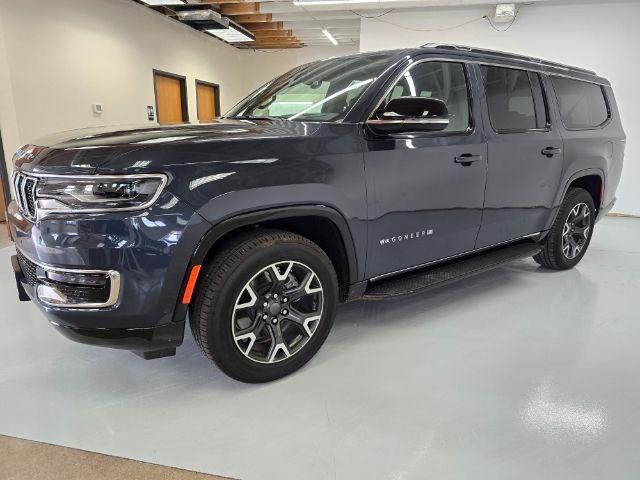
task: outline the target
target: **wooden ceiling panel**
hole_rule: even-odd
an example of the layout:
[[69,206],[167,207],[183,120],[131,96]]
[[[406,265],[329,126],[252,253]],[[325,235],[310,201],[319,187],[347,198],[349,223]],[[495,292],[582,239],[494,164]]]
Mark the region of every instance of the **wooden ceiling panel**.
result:
[[256,40],[264,38],[272,38],[293,37],[293,30],[260,30],[253,32],[255,36]]
[[252,14],[260,13],[260,4],[256,2],[249,2],[245,3],[223,4],[220,8],[220,12],[222,15],[229,16]]
[[264,22],[260,23],[244,22],[243,27],[255,33],[259,31],[270,30],[282,30],[284,24],[280,21],[276,22]]
[[261,14],[256,14],[239,15],[232,17],[235,22],[243,24],[248,23],[259,23],[272,22],[272,14]]

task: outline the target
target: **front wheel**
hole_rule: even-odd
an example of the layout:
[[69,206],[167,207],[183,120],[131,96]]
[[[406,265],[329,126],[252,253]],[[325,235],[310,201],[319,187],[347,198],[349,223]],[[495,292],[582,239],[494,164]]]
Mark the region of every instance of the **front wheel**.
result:
[[231,377],[244,382],[266,382],[285,376],[300,368],[314,356],[328,335],[333,322],[338,296],[337,278],[331,261],[319,247],[309,240],[293,233],[281,231],[262,231],[243,235],[225,247],[206,267],[205,276],[197,295],[190,323],[194,337],[204,353]]
[[542,246],[542,251],[534,257],[535,261],[545,268],[560,270],[572,268],[583,258],[591,241],[596,214],[593,199],[587,191],[581,188],[572,188],[567,194],[559,210],[558,215]]

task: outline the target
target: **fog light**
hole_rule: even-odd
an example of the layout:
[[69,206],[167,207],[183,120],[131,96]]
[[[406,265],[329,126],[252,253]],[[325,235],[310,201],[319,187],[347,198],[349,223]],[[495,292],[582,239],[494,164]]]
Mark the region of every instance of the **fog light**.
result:
[[105,287],[107,282],[107,277],[103,275],[80,274],[56,271],[47,271],[46,274],[47,278],[55,282],[73,285],[91,286],[98,287]]
[[37,294],[39,299],[46,303],[50,305],[65,305],[69,303],[67,296],[65,295],[56,288],[52,286],[43,284],[37,286]]

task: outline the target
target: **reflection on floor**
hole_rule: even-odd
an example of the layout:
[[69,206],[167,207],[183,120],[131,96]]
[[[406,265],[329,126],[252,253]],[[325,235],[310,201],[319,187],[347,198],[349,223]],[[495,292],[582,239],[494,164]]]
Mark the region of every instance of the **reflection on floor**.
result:
[[640,219],[607,219],[598,224],[592,247],[578,268],[564,272],[548,272],[529,259],[413,298],[386,302],[358,302],[340,307],[333,331],[321,351],[303,370],[283,380],[265,385],[244,385],[228,379],[203,358],[189,336],[175,357],[145,362],[132,354],[71,343],[53,331],[33,304],[17,302],[9,261],[12,248],[0,249],[0,433],[139,460],[242,479],[461,479],[465,478],[520,479],[562,478],[567,479],[637,478],[640,466],[636,439],[640,438],[640,324],[638,320],[640,280]]

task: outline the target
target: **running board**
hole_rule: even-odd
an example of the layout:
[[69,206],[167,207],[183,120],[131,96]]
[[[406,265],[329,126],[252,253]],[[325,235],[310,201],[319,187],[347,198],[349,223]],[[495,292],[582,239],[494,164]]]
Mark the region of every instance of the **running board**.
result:
[[501,266],[512,261],[530,257],[540,252],[540,247],[537,243],[527,242],[506,246],[454,260],[443,265],[436,265],[429,269],[398,278],[378,282],[370,285],[362,299],[385,299],[417,293],[451,283]]

